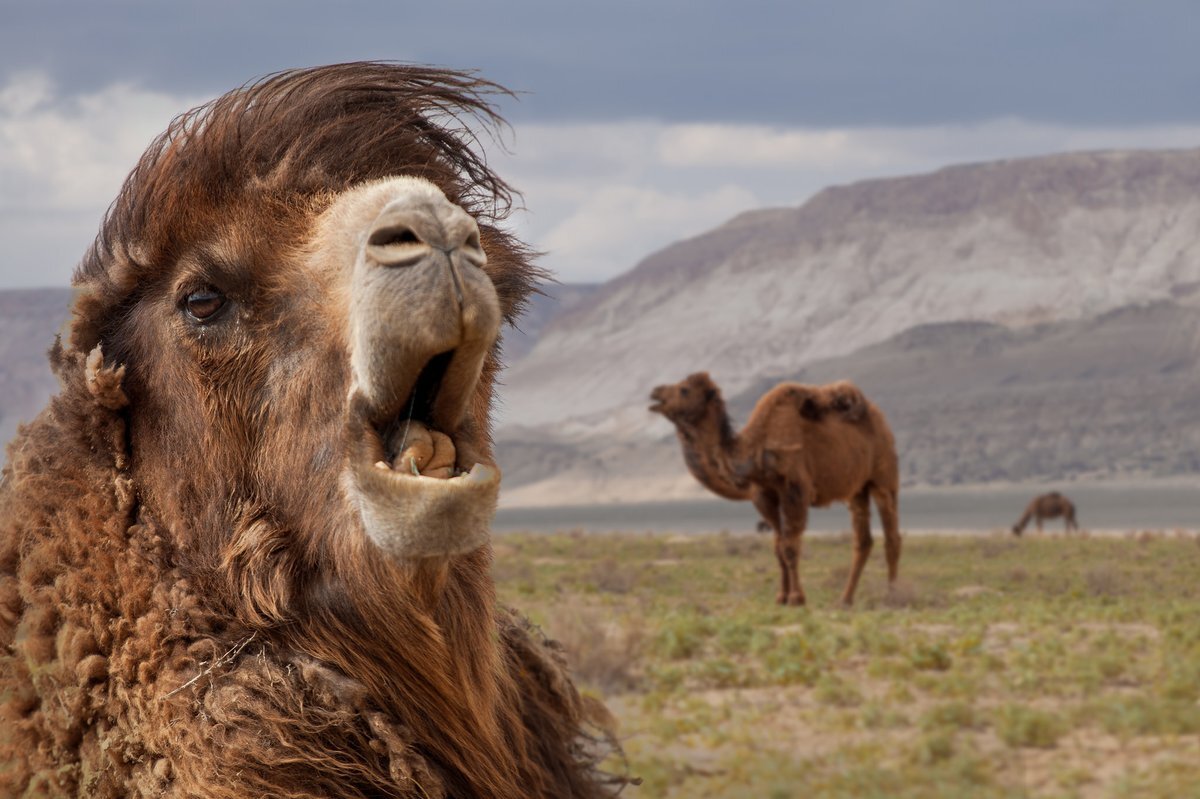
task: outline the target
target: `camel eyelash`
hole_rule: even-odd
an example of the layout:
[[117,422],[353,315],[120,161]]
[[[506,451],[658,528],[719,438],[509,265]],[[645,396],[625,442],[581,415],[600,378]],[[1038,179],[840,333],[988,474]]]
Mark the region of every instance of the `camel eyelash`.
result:
[[230,304],[228,296],[221,290],[208,283],[183,292],[178,306],[188,320],[194,324],[206,325],[214,322],[221,318]]

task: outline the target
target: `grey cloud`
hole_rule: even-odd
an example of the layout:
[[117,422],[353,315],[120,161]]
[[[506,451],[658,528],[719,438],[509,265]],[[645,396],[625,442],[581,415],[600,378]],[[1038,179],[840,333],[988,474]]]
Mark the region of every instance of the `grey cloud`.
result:
[[215,93],[278,68],[361,58],[388,58],[479,68],[489,77],[529,93],[522,102],[505,107],[513,119],[572,120],[627,118],[818,125],[926,124],[1010,116],[1075,124],[1164,123],[1200,120],[1200,108],[1188,101],[1200,83],[1200,57],[1194,43],[1196,6],[1187,0],[1080,0],[965,3],[960,0],[850,0],[834,3],[612,0],[603,4],[538,1],[414,3],[371,1],[234,3],[227,0],[97,3],[86,0],[52,0],[8,10],[0,38],[0,75],[31,66],[46,69],[68,89],[94,89],[118,79],[177,93]]

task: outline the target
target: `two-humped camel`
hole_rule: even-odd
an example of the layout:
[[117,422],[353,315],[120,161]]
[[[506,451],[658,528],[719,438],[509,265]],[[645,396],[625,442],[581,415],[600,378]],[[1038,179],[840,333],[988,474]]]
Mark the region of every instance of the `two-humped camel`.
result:
[[602,773],[604,711],[574,688],[559,649],[496,599],[490,526],[501,484],[489,433],[503,319],[514,320],[540,277],[529,248],[501,226],[511,191],[475,148],[476,134],[500,121],[487,98],[504,90],[465,72],[361,62],[285,72],[236,90],[176,119],[132,171],[77,272],[72,331],[50,354],[62,391],[14,439],[0,479],[0,797],[35,796],[345,799],[549,799],[612,796],[622,780]]
[[870,525],[870,501],[873,497],[882,519],[890,585],[896,581],[901,548],[898,514],[898,465],[893,435],[882,412],[851,382],[844,381],[818,386],[783,382],[766,393],[757,403],[744,430],[735,434],[719,389],[707,373],[701,371],[674,385],[663,385],[653,389],[651,410],[662,414],[675,425],[689,471],[710,490],[727,499],[751,501],[775,534],[775,551],[782,571],[778,603],[801,606],[807,601],[798,576],[800,546],[810,506],[823,507],[835,501],[845,501],[850,508],[855,538],[854,559],[841,600],[850,605],[873,543]]
[[1021,535],[1031,519],[1034,519],[1038,532],[1042,531],[1044,520],[1063,517],[1066,532],[1078,530],[1075,505],[1066,497],[1059,492],[1055,491],[1035,497],[1026,508],[1022,516],[1012,528],[1012,532],[1017,535]]

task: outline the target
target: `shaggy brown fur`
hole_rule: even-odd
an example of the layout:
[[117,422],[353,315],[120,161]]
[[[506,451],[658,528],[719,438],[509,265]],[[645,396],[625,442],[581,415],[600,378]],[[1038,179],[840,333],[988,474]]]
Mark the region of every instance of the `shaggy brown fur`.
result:
[[1075,506],[1067,497],[1056,491],[1035,497],[1026,508],[1022,516],[1012,528],[1012,532],[1017,535],[1022,535],[1031,518],[1035,521],[1038,532],[1042,532],[1044,519],[1063,518],[1066,532],[1077,531],[1076,512]]
[[852,382],[844,381],[819,386],[783,382],[760,398],[744,430],[734,435],[721,393],[707,373],[695,373],[678,384],[658,387],[651,394],[656,403],[650,408],[675,422],[689,468],[704,484],[729,489],[722,496],[751,499],[765,521],[775,532],[775,549],[781,572],[781,587],[776,600],[782,604],[803,605],[806,600],[798,575],[800,544],[810,506],[824,507],[834,501],[846,501],[851,510],[855,536],[855,557],[841,601],[850,605],[873,542],[870,527],[870,500],[874,497],[884,527],[889,583],[896,580],[901,544],[897,510],[899,479],[894,439],[884,416]]
[[[514,319],[538,275],[524,246],[496,226],[508,207],[508,190],[475,153],[458,113],[497,121],[485,97],[498,88],[461,73],[367,62],[285,73],[235,91],[176,120],[131,173],[80,270],[71,341],[50,353],[62,390],[11,445],[0,491],[0,795],[118,797],[589,797],[609,794],[612,784],[594,768],[607,742],[590,724],[604,715],[572,688],[559,649],[494,601],[490,545],[453,557],[407,560],[387,557],[368,539],[341,477],[358,435],[346,425],[351,397],[344,301],[334,288],[339,275],[306,273],[300,264],[317,247],[313,222],[343,192],[369,180],[406,173],[427,179],[478,220],[490,279],[505,318]],[[222,285],[234,310],[224,326],[188,326],[179,299],[196,285]],[[483,368],[461,435],[486,456],[492,382],[499,365],[497,346]]]

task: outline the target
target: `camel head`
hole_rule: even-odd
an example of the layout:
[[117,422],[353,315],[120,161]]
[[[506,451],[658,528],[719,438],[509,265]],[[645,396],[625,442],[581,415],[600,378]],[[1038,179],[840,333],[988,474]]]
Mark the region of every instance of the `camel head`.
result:
[[498,495],[499,475],[485,435],[487,419],[474,408],[483,368],[499,334],[501,311],[475,219],[425,179],[395,177],[358,187],[342,196],[322,215],[315,240],[313,269],[320,273],[350,273],[334,292],[345,298],[350,369],[346,408],[348,457],[341,473],[345,491],[360,510],[360,522],[368,538],[391,556],[399,559],[457,554],[482,546]]
[[507,187],[471,148],[472,136],[456,115],[499,121],[483,97],[498,88],[462,73],[380,64],[350,64],[284,73],[244,87],[176,119],[131,173],[75,279],[84,292],[76,306],[72,345],[81,350],[101,349],[106,365],[124,368],[132,478],[145,511],[171,523],[180,548],[200,569],[225,574],[269,616],[337,590],[354,595],[359,578],[453,561],[484,549],[501,479],[489,440],[489,412],[501,322],[514,319],[537,274],[523,246],[496,226],[510,200]]
[[707,372],[698,372],[690,375],[676,384],[666,384],[655,387],[649,396],[653,401],[648,410],[661,414],[674,424],[696,424],[709,412],[710,405],[720,399],[720,391]]

